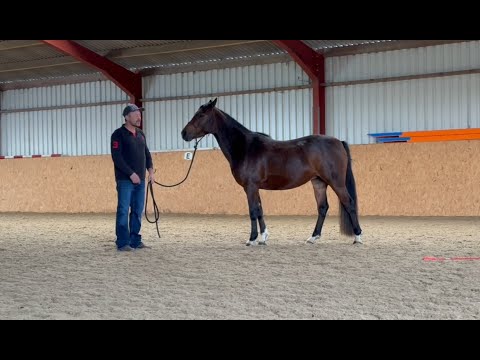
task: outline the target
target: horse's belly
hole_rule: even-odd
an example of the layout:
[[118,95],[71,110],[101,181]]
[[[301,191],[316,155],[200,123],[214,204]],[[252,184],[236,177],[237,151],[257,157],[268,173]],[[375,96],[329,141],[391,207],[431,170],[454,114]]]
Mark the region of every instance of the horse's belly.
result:
[[315,176],[306,174],[304,176],[300,176],[293,178],[288,178],[283,176],[273,175],[268,176],[268,178],[260,184],[260,188],[267,190],[286,190],[295,188],[300,186],[311,180]]

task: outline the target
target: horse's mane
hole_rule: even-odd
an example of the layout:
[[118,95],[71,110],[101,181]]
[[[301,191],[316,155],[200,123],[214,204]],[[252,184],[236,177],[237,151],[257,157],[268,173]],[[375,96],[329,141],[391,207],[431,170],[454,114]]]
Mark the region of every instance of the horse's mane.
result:
[[271,138],[271,136],[267,134],[260,132],[256,132],[256,134],[262,135],[266,137]]
[[[234,124],[238,127],[245,130],[250,131],[251,131],[242,124],[235,119],[231,116],[225,112],[217,108],[218,111],[224,116],[228,119],[233,120]],[[267,138],[271,138],[271,136],[267,134],[260,132],[252,132],[255,134],[261,135],[267,137]]]

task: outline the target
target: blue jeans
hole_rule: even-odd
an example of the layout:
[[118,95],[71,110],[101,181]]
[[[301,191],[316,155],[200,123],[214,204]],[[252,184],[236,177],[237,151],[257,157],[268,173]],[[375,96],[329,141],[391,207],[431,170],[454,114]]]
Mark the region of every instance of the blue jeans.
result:
[[[116,219],[116,244],[118,248],[128,245],[135,248],[140,244],[142,239],[140,234],[142,215],[144,207],[145,197],[145,179],[140,184],[136,185],[129,180],[117,180],[117,187],[118,201]],[[130,218],[129,215],[129,211],[131,207]]]

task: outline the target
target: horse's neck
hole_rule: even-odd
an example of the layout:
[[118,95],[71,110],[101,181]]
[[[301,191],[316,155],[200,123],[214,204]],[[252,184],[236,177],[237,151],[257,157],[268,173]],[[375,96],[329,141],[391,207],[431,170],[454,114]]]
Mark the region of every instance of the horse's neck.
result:
[[232,168],[243,160],[245,156],[247,145],[248,134],[250,131],[232,119],[226,117],[217,123],[217,131],[213,134],[215,137],[224,155],[229,162]]

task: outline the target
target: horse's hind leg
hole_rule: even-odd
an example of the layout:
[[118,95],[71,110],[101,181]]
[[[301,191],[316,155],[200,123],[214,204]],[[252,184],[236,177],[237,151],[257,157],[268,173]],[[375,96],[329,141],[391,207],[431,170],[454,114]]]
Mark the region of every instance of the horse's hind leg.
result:
[[344,224],[340,227],[343,228],[343,233],[346,235],[355,235],[355,239],[354,243],[363,243],[361,236],[362,231],[359,222],[358,217],[356,200],[351,197],[346,186],[337,184],[330,184],[335,192],[339,198],[341,207],[344,207],[340,209],[341,213],[343,211],[347,213],[350,221],[349,224]]
[[316,178],[311,181],[313,186],[317,205],[318,213],[318,217],[316,225],[312,235],[307,241],[307,243],[314,244],[320,237],[325,218],[329,208],[326,191],[327,189],[327,185],[324,181],[319,178]]

